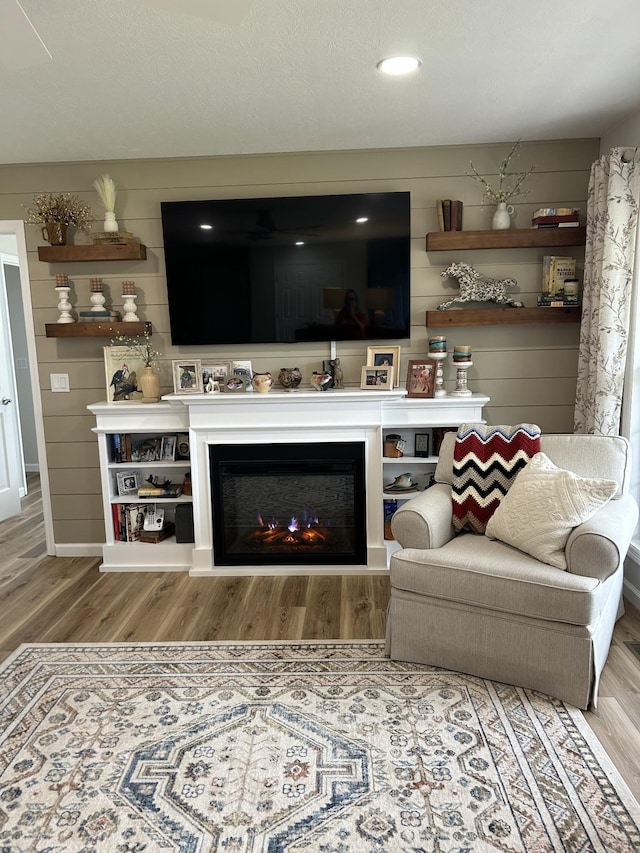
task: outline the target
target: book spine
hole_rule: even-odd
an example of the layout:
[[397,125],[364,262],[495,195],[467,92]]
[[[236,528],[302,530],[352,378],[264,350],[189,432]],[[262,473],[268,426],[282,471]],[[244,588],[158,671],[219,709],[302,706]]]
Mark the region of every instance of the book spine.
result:
[[451,231],[451,200],[446,198],[443,202],[444,228],[445,231]]
[[572,222],[579,222],[579,215],[575,214],[568,215],[553,215],[533,217],[531,222],[540,224],[545,223]]
[[437,199],[436,202],[436,209],[439,229],[441,232],[445,230],[444,225],[443,200]]

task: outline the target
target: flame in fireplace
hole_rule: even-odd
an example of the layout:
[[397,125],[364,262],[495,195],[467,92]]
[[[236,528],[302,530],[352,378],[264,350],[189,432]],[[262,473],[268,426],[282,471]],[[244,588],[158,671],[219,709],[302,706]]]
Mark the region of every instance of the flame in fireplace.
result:
[[328,520],[321,524],[317,515],[305,514],[301,521],[296,515],[291,517],[288,526],[277,520],[265,521],[263,515],[259,513],[257,517],[258,527],[250,534],[249,539],[253,544],[258,544],[268,547],[272,545],[303,546],[321,546],[329,541],[329,529],[332,523]]

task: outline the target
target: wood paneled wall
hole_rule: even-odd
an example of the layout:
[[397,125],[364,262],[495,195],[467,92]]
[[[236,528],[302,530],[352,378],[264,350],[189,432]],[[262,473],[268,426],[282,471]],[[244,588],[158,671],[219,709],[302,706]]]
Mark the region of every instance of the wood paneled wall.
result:
[[[492,177],[512,144],[490,145],[226,157],[0,166],[0,219],[21,219],[35,192],[76,192],[94,207],[97,231],[101,226],[101,209],[91,183],[99,174],[108,173],[118,186],[116,210],[119,226],[134,233],[149,249],[146,262],[51,265],[38,261],[37,247],[42,241],[38,227],[27,226],[29,265],[56,543],[100,543],[104,539],[97,450],[86,405],[106,398],[102,348],[109,339],[51,339],[44,337],[44,324],[58,319],[55,272],[67,272],[72,282],[72,301],[76,310],[89,307],[89,277],[100,276],[106,281],[108,302],[121,311],[121,280],[134,279],[137,287],[139,315],[153,324],[155,347],[165,355],[162,367],[163,393],[172,390],[170,361],[184,355],[206,358],[251,358],[255,369],[277,372],[282,365],[298,365],[307,376],[328,356],[328,344],[308,344],[262,347],[171,347],[159,202],[170,200],[410,190],[412,202],[412,261],[411,340],[401,342],[403,368],[407,358],[425,356],[429,332],[424,314],[455,293],[455,286],[442,280],[439,273],[453,260],[464,260],[485,274],[518,280],[517,298],[532,307],[541,286],[541,256],[555,252],[541,249],[425,253],[425,233],[437,229],[435,199],[446,197],[464,201],[464,230],[490,228],[492,206],[483,204],[481,186],[466,175],[471,160],[481,174]],[[572,431],[578,336],[578,325],[487,326],[448,331],[449,343],[472,344],[475,358],[468,377],[471,389],[492,397],[485,414],[490,423],[536,422],[546,431]],[[598,155],[598,139],[523,143],[514,169],[536,167],[526,186],[530,191],[516,206],[514,227],[528,227],[532,210],[540,206],[577,206],[585,213],[589,168]],[[366,344],[340,342],[338,350],[347,384],[359,385],[360,369],[366,358]],[[71,394],[51,394],[49,373],[69,373]],[[446,386],[454,387],[453,369],[445,364]],[[87,235],[77,234],[75,242],[89,242]],[[581,268],[584,250],[574,250]],[[193,305],[193,311],[208,310],[208,306]]]

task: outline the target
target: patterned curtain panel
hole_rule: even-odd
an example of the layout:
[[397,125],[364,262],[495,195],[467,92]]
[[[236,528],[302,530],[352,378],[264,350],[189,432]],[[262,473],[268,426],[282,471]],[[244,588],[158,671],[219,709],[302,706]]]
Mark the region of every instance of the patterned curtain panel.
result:
[[574,422],[574,432],[610,435],[619,434],[625,367],[631,310],[631,297],[640,192],[640,149],[614,148],[592,165],[588,196],[583,303]]

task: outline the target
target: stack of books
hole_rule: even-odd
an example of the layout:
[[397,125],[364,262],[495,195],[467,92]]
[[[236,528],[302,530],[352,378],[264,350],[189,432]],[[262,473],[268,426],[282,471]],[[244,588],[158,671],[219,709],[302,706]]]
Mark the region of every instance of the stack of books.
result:
[[580,210],[573,208],[540,208],[533,213],[531,228],[554,228],[579,227],[580,221]]
[[146,483],[138,487],[138,498],[175,498],[180,496],[183,492],[182,484],[167,483],[163,485],[157,485]]
[[442,200],[436,200],[436,207],[439,227],[440,231],[462,231],[462,222],[463,202],[458,200],[444,199]]
[[121,316],[119,312],[105,309],[96,311],[90,310],[83,310],[79,311],[79,322],[85,323],[88,322],[121,322]]

